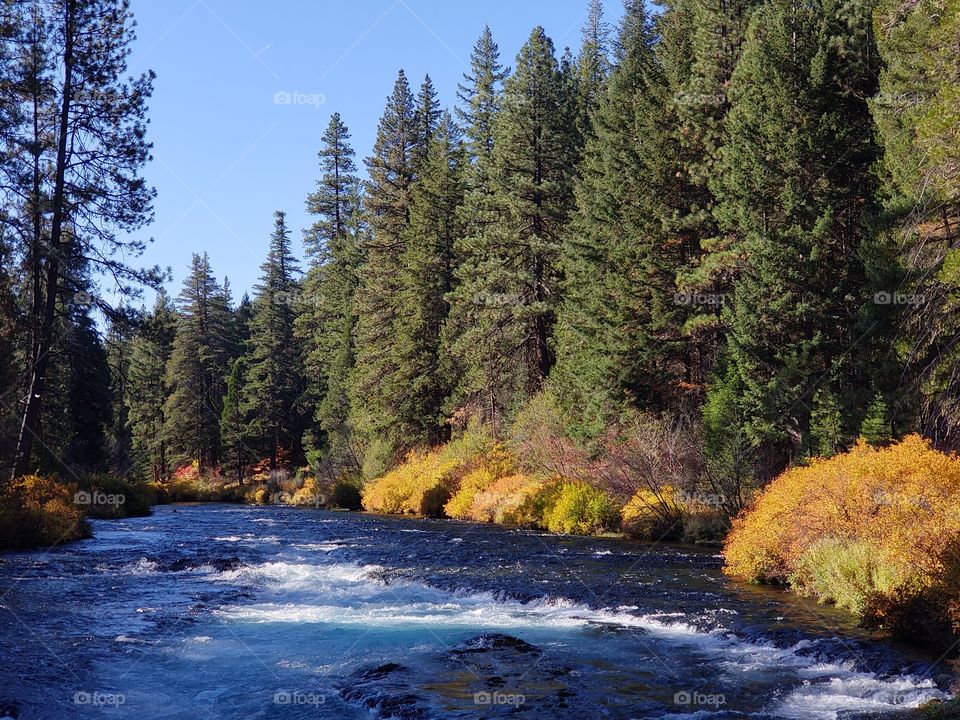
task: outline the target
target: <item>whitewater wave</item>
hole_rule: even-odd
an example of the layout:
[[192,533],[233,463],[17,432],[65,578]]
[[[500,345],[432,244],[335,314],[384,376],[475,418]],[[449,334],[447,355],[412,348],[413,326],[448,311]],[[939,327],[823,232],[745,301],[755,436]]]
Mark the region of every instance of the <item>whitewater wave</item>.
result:
[[[413,628],[458,628],[484,630],[562,629],[566,633],[593,626],[627,627],[668,646],[679,646],[711,660],[730,682],[772,667],[793,674],[797,686],[774,701],[769,711],[778,717],[836,719],[841,711],[870,711],[914,708],[928,701],[948,697],[930,679],[907,675],[881,675],[858,668],[852,659],[825,660],[811,647],[819,641],[810,638],[784,648],[764,639],[746,641],[718,623],[717,616],[735,612],[705,612],[703,617],[689,617],[681,613],[638,613],[633,605],[598,610],[563,597],[546,597],[524,602],[487,592],[447,591],[414,580],[392,577],[384,583],[385,570],[382,566],[339,563],[314,564],[283,562],[272,562],[218,573],[221,580],[258,586],[262,591],[261,602],[220,608],[219,614],[227,620],[246,623],[322,624],[390,629]],[[690,713],[690,717],[704,717],[702,711]]]

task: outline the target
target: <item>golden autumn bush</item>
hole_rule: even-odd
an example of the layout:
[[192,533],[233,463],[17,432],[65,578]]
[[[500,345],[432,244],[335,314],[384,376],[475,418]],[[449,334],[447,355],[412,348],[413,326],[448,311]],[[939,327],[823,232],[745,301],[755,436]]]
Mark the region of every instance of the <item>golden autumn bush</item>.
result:
[[[785,583],[824,602],[836,603],[859,614],[867,624],[908,631],[922,621],[928,626],[960,625],[960,477],[960,458],[935,451],[925,439],[913,434],[895,445],[877,449],[861,442],[849,452],[785,471],[768,486],[749,510],[735,520],[724,550],[726,573],[751,581]],[[916,617],[919,613],[934,613],[934,620]]]
[[542,515],[532,509],[535,499],[539,497],[545,485],[544,481],[522,474],[511,474],[497,479],[475,497],[472,505],[470,519],[497,523],[535,526],[542,524]]
[[461,437],[430,451],[412,450],[401,464],[380,477],[368,482],[364,487],[362,501],[364,510],[395,514],[417,514],[435,517],[443,515],[445,506],[459,487],[460,479],[482,464],[487,454],[496,453],[496,445],[488,431],[480,426],[470,427]]
[[621,527],[624,533],[630,537],[651,540],[674,539],[680,536],[684,522],[688,514],[682,500],[671,486],[665,485],[654,490],[649,488],[639,488],[621,511]]
[[81,506],[74,501],[79,490],[75,484],[62,482],[50,477],[27,475],[11,484],[0,486],[0,549],[16,549],[40,546],[51,546],[67,541],[90,536],[90,529]]
[[589,535],[618,529],[620,520],[618,509],[611,498],[599,488],[582,481],[572,482],[563,480],[559,487],[559,491],[553,504],[545,513],[544,522],[546,528],[552,532]]

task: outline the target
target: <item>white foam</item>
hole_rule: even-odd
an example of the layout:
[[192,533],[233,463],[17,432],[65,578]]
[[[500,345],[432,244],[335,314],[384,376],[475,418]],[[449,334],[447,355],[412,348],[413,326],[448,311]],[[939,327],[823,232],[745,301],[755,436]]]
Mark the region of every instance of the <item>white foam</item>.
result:
[[145,576],[157,574],[159,571],[159,566],[156,562],[144,557],[140,557],[136,562],[128,563],[120,568],[118,575],[122,575]]
[[[559,628],[571,629],[603,623],[640,629],[661,640],[711,657],[731,679],[773,668],[790,672],[804,682],[776,701],[770,712],[780,718],[834,720],[841,710],[889,710],[914,708],[932,699],[948,697],[928,679],[905,676],[879,678],[875,674],[856,670],[851,662],[825,663],[805,653],[816,641],[806,640],[785,648],[762,642],[745,642],[724,629],[705,631],[689,621],[683,613],[636,614],[634,605],[596,610],[565,598],[544,598],[525,603],[497,597],[491,593],[450,592],[405,579],[378,580],[382,567],[328,562],[323,564],[273,562],[217,574],[223,580],[256,584],[265,590],[260,603],[223,607],[219,613],[228,620],[250,623],[319,624],[389,629],[442,627],[447,628],[464,627],[483,629]],[[688,717],[706,717],[701,710]]]

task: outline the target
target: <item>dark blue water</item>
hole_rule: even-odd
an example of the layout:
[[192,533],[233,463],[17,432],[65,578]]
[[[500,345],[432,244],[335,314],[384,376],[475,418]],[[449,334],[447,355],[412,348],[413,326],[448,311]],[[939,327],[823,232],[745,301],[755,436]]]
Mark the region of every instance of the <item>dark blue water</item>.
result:
[[895,712],[944,695],[936,657],[898,647],[860,632],[845,615],[778,591],[741,585],[722,578],[717,551],[612,540],[559,537],[491,526],[285,508],[207,505],[158,507],[153,517],[94,523],[95,538],[52,550],[0,555],[0,717],[49,718],[513,718],[855,718]]

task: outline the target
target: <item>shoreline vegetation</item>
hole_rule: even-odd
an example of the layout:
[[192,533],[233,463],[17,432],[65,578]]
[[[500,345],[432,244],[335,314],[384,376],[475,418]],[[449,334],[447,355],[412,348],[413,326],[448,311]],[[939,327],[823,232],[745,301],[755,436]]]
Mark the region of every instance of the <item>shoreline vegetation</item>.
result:
[[691,429],[666,425],[662,418],[638,417],[601,445],[585,450],[557,433],[555,409],[546,401],[518,417],[507,436],[494,437],[487,426],[471,423],[456,439],[435,448],[410,451],[395,467],[367,480],[357,477],[324,481],[306,468],[270,471],[265,461],[240,482],[185,464],[165,483],[134,483],[98,475],[68,484],[49,477],[27,476],[6,491],[0,507],[0,547],[12,550],[91,536],[87,518],[119,518],[149,514],[151,505],[175,502],[222,502],[278,504],[491,523],[585,536],[614,535],[649,541],[679,541],[723,548],[725,574],[747,582],[775,584],[851,612],[864,626],[947,650],[957,639],[960,622],[960,457],[939,452],[917,434],[881,447],[860,440],[850,451],[827,458],[816,457],[788,469],[763,488],[753,488],[731,504],[689,442]]

